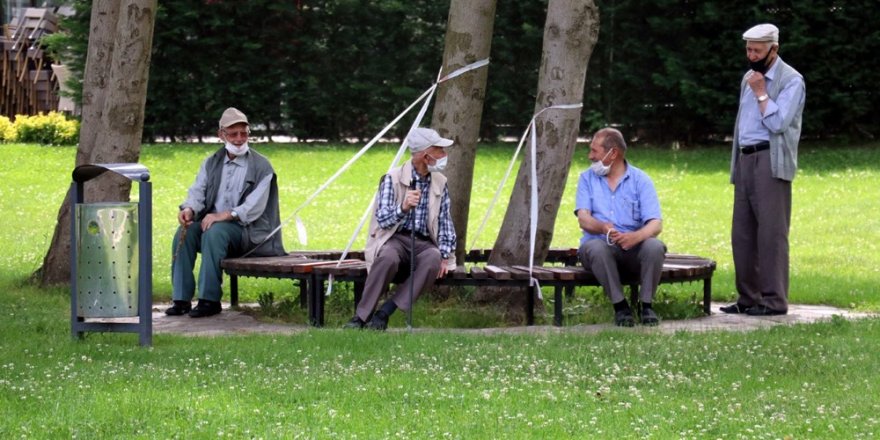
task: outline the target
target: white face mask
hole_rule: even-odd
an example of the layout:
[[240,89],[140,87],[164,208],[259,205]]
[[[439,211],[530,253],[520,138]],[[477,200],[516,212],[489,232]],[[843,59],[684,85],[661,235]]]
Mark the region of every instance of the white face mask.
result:
[[611,165],[605,165],[603,162],[611,152],[613,150],[609,150],[606,154],[601,160],[595,161],[591,164],[590,168],[596,175],[601,176],[606,176],[610,171]]
[[228,152],[234,156],[241,156],[248,152],[249,146],[247,142],[246,142],[239,147],[228,141],[225,144],[225,148]]
[[443,158],[437,159],[434,165],[427,165],[428,172],[442,172],[446,168],[448,157],[444,156]]

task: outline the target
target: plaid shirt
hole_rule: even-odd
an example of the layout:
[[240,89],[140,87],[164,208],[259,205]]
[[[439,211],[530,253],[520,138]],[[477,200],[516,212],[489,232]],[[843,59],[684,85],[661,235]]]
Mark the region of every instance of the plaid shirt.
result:
[[[416,188],[421,194],[419,205],[409,212],[413,214],[403,212],[401,206],[397,204],[391,176],[385,175],[380,184],[378,197],[379,203],[375,213],[378,224],[381,228],[386,229],[397,227],[398,230],[412,230],[425,236],[429,236],[427,229],[427,218],[429,191],[431,180],[430,173],[425,180],[420,179],[417,173],[413,170],[413,178],[416,183]],[[450,201],[448,191],[448,186],[445,186],[442,195],[439,216],[438,247],[444,260],[455,251],[457,237],[450,215]]]

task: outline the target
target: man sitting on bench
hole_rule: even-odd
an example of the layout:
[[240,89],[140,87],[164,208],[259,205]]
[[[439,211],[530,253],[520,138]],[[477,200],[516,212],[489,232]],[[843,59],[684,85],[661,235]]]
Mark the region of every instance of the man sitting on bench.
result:
[[575,213],[583,233],[578,255],[585,269],[593,273],[612,302],[615,312],[614,322],[618,326],[632,327],[635,322],[630,306],[624,296],[620,275],[620,268],[629,273],[639,273],[641,309],[640,317],[642,325],[658,325],[659,319],[651,305],[661,275],[666,249],[665,245],[655,237],[662,231],[660,204],[652,181],[646,173],[628,163],[625,158],[627,147],[622,134],[616,129],[606,128],[594,133],[588,157],[592,162],[591,168],[581,174],[578,182]]
[[[411,159],[382,177],[370,226],[365,253],[368,273],[363,292],[354,317],[344,327],[357,329],[366,327],[376,330],[386,330],[389,317],[398,307],[407,312],[422,291],[431,287],[435,279],[445,276],[447,269],[455,267],[456,236],[450,214],[450,203],[446,178],[441,172],[445,167],[447,155],[445,149],[453,144],[453,140],[442,138],[434,129],[416,128],[408,136],[406,141],[411,153]],[[395,293],[373,314],[377,303],[392,281],[398,282]],[[414,268],[409,267],[411,259],[415,260]]]

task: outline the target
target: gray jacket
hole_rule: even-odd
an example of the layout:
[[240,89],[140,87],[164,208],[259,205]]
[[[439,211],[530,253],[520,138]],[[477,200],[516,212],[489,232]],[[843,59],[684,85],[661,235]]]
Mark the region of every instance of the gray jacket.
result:
[[[280,231],[263,243],[268,234],[280,225],[280,215],[277,177],[271,164],[268,159],[251,148],[249,152],[249,162],[245,178],[244,187],[239,200],[241,204],[254,189],[256,185],[268,175],[272,175],[268,198],[265,208],[260,216],[253,221],[242,225],[243,229],[241,246],[245,254],[258,246],[249,256],[270,256],[285,255]],[[207,177],[204,208],[196,213],[195,221],[199,221],[210,212],[216,201],[219,189],[226,152],[225,148],[221,148],[206,160],[205,166]]]
[[[780,108],[780,111],[784,111],[782,128],[781,132],[770,132],[770,152],[772,177],[792,182],[795,176],[797,168],[797,153],[802,124],[802,114],[805,102],[805,89],[802,93],[804,98],[794,103],[788,108]],[[803,84],[803,76],[789,65],[783,62],[782,58],[777,58],[778,65],[775,78],[770,84],[766,94],[775,102],[780,93],[791,80],[800,79]],[[739,121],[742,110],[740,106],[734,128],[730,177],[730,182],[734,183],[734,174],[739,154]],[[748,85],[745,74],[741,83],[740,97]]]

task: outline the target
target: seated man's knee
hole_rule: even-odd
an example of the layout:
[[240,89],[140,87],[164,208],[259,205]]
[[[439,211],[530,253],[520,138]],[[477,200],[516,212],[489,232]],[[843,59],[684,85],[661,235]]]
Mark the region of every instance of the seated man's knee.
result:
[[599,257],[610,254],[611,253],[611,249],[604,240],[592,239],[583,243],[579,249],[578,254],[582,263],[587,264],[593,259]]
[[657,257],[661,258],[665,256],[666,251],[666,247],[664,243],[658,239],[652,237],[643,241],[640,252],[651,257]]
[[442,260],[441,254],[438,248],[433,248],[423,251],[419,256],[419,262],[429,265],[431,267],[435,267],[439,271]]

